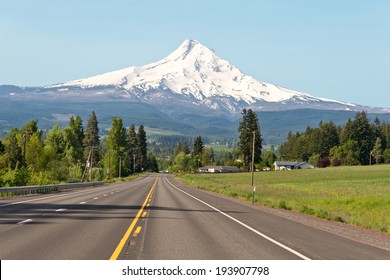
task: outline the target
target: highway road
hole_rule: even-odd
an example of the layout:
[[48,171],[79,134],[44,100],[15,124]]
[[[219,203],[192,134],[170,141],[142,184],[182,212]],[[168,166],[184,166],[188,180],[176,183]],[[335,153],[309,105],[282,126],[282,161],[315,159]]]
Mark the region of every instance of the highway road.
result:
[[190,259],[220,260],[229,259],[269,259],[273,260],[308,259],[390,259],[390,251],[377,248],[354,241],[265,212],[262,208],[235,202],[231,199],[183,185],[168,174],[150,174],[130,182],[123,182],[102,186],[48,194],[0,199],[0,259],[6,260],[19,259],[57,260],[66,259],[78,260],[83,259],[101,260],[132,259],[151,260]]

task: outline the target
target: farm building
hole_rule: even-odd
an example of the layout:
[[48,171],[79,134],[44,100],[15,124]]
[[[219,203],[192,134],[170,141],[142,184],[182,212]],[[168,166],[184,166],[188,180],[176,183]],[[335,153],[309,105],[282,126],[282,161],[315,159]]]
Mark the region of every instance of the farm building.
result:
[[274,162],[275,170],[284,170],[303,169],[313,169],[314,167],[314,166],[306,162],[292,162],[280,161],[276,161]]
[[235,166],[207,166],[199,168],[199,172],[202,173],[234,173],[239,172],[239,168]]

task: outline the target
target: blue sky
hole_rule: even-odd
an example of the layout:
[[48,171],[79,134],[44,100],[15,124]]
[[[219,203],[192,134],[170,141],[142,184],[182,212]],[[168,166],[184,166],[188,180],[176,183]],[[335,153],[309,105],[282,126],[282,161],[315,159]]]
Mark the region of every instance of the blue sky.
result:
[[23,86],[48,85],[91,76],[135,65],[143,65],[163,58],[173,51],[186,39],[195,39],[215,51],[218,55],[234,64],[245,73],[263,81],[311,94],[315,96],[373,106],[390,107],[389,87],[390,79],[390,1],[384,0],[361,1],[339,0],[316,1],[302,0],[270,0],[266,1],[242,0],[235,1],[227,0],[166,1],[152,0],[62,0],[1,0],[0,8],[0,84],[11,84]]

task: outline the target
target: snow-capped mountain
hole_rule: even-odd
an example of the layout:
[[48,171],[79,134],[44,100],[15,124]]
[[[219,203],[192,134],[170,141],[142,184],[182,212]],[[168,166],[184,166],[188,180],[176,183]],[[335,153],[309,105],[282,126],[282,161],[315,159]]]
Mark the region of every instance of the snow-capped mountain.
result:
[[[125,101],[146,103],[154,105],[158,105],[158,109],[173,116],[179,112],[187,112],[207,113],[211,115],[222,115],[236,117],[243,108],[251,108],[255,110],[268,111],[289,110],[305,108],[333,110],[347,110],[354,111],[361,110],[383,112],[389,112],[389,109],[371,108],[348,103],[320,98],[267,83],[259,81],[241,72],[238,68],[227,61],[218,57],[215,52],[194,40],[186,40],[172,53],[160,61],[142,66],[135,66],[92,77],[44,87],[23,90],[30,92],[30,96],[44,96],[57,99],[70,97],[75,100],[91,99],[92,96],[95,102],[119,99]],[[12,96],[16,98],[18,94],[12,91]]]
[[286,89],[270,84],[258,81],[251,77],[242,73],[239,69],[227,61],[220,58],[213,51],[194,40],[186,40],[172,53],[158,62],[139,67],[131,67],[88,78],[70,82],[54,86],[54,87],[79,86],[85,88],[90,88],[98,86],[117,86],[130,91],[137,89],[145,91],[151,90],[168,89],[174,93],[179,95],[190,96],[197,100],[201,101],[211,97],[232,97],[237,101],[243,101],[248,104],[252,104],[260,100],[268,102],[280,102],[288,100],[295,97],[305,100],[310,97],[308,95]]

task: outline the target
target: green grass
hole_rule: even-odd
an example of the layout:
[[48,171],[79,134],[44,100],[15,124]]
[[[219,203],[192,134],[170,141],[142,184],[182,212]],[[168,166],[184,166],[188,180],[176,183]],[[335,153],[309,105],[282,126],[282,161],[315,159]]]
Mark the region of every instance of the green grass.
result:
[[[290,210],[316,216],[323,219],[339,221],[379,231],[390,233],[390,165],[376,165],[371,166],[339,167],[335,168],[255,173],[255,181],[256,188],[255,204]],[[243,200],[252,201],[252,190],[249,173],[238,173],[236,174],[192,174],[179,176],[181,180],[187,184]]]

